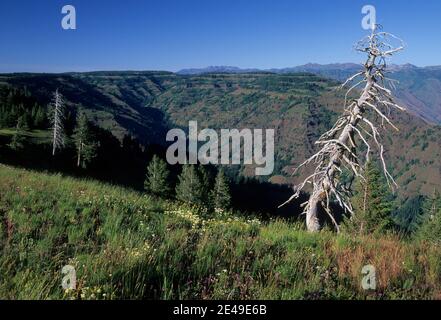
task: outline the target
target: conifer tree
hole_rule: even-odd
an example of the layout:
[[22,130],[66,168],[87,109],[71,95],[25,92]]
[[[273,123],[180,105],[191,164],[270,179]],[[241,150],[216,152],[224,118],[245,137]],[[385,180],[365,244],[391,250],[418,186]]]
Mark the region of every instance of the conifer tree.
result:
[[203,187],[202,180],[196,166],[188,164],[184,165],[181,173],[178,178],[178,183],[176,187],[176,197],[180,200],[189,203],[200,205],[204,205],[204,192]]
[[77,125],[74,131],[74,138],[77,151],[77,167],[86,168],[89,163],[96,157],[96,151],[97,145],[92,136],[88,119],[84,112],[80,112],[77,117]]
[[214,208],[214,210],[220,212],[229,209],[231,205],[231,199],[229,183],[224,171],[220,169],[217,174],[214,185],[214,187],[211,193],[212,204]]
[[200,177],[201,181],[201,188],[202,192],[201,196],[201,200],[204,205],[208,207],[210,206],[211,199],[210,198],[211,194],[210,192],[212,184],[212,180],[213,180],[210,172],[206,167],[205,165],[200,165],[198,168],[198,173]]
[[168,169],[165,161],[161,159],[156,155],[154,155],[150,163],[147,168],[147,173],[144,185],[146,191],[150,192],[159,196],[166,197],[170,195],[170,183],[169,179],[170,173]]
[[396,223],[400,230],[409,235],[415,233],[422,224],[425,217],[424,212],[424,208],[427,201],[426,197],[419,195],[420,196],[413,197],[409,199],[397,209],[394,213],[394,222]]
[[417,239],[430,241],[441,245],[441,195],[437,191],[433,191],[435,192],[425,201],[423,208],[423,217],[420,228],[416,231],[415,236]]
[[[42,128],[45,126],[46,122],[46,113],[43,107],[41,106],[35,106],[33,109],[33,123],[34,127],[38,128]],[[35,107],[35,111],[34,109]]]
[[24,129],[25,127],[23,117],[19,117],[19,118],[16,125],[15,131],[10,142],[9,147],[14,150],[19,150],[23,148],[24,146],[24,139],[25,141],[24,133]]
[[376,164],[372,162],[368,162],[364,171],[365,181],[359,180],[356,187],[356,191],[352,201],[354,206],[354,214],[348,224],[348,229],[358,234],[377,234],[389,230],[393,227],[392,212],[393,205],[391,199],[391,195],[382,175],[380,170]]

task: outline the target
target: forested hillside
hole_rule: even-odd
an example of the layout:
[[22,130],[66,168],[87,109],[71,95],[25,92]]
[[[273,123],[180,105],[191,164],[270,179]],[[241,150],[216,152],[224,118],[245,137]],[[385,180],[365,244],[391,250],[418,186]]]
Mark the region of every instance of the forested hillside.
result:
[[[73,120],[78,110],[83,110],[95,124],[110,131],[121,141],[124,136],[131,135],[145,145],[152,144],[165,145],[165,134],[168,129],[176,127],[187,128],[189,120],[197,120],[200,128],[274,128],[276,132],[275,150],[276,156],[276,170],[270,181],[289,184],[296,180],[290,177],[291,168],[312,154],[315,140],[332,124],[336,116],[342,112],[343,92],[337,89],[339,83],[309,74],[271,74],[267,73],[235,74],[207,74],[192,76],[184,76],[163,72],[97,72],[54,75],[23,74],[5,75],[0,76],[1,103],[4,107],[23,105],[31,114],[34,106],[45,108],[49,102],[53,90],[60,88],[67,102]],[[402,188],[398,193],[401,198],[420,195],[429,195],[441,182],[441,131],[439,127],[429,124],[410,114],[396,115],[396,123],[400,131],[387,138],[385,142],[388,150],[387,157],[394,175]],[[9,98],[11,90],[20,90],[23,97]],[[15,126],[14,120],[3,121],[3,127],[10,128]],[[241,168],[243,175],[250,175],[251,168]]]

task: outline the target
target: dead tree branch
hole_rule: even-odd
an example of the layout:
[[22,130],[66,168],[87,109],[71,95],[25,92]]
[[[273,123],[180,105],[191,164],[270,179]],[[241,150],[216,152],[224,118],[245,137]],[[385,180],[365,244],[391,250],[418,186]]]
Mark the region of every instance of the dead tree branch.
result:
[[[344,112],[331,129],[320,137],[316,144],[321,146],[320,150],[300,165],[294,172],[314,162],[315,170],[302,183],[295,187],[295,193],[283,206],[300,196],[301,192],[307,184],[311,184],[313,189],[309,200],[304,209],[306,216],[307,229],[313,233],[321,229],[318,217],[320,207],[327,213],[338,231],[339,227],[331,210],[330,203],[336,201],[347,213],[354,214],[350,201],[350,191],[341,181],[342,168],[346,168],[355,177],[364,180],[362,163],[369,161],[373,148],[371,144],[374,141],[385,176],[390,187],[397,186],[392,176],[387,169],[384,157],[384,147],[380,140],[380,133],[375,121],[368,118],[372,114],[377,115],[381,122],[378,127],[385,128],[386,124],[398,130],[389,117],[390,109],[406,110],[394,102],[391,91],[386,88],[386,59],[404,48],[403,41],[391,34],[379,31],[377,26],[371,34],[360,41],[356,46],[356,50],[367,54],[367,59],[364,65],[364,70],[349,78],[342,86],[351,85],[345,96]],[[368,149],[362,160],[357,154],[357,140],[361,140]],[[352,100],[348,98],[355,89],[360,90],[360,95],[358,99]],[[394,40],[399,45],[393,45]]]
[[65,144],[64,123],[65,120],[64,109],[65,104],[62,96],[57,89],[53,96],[53,100],[51,104],[53,109],[51,117],[52,127],[52,146],[53,144],[52,152],[53,157],[58,149],[63,148]]

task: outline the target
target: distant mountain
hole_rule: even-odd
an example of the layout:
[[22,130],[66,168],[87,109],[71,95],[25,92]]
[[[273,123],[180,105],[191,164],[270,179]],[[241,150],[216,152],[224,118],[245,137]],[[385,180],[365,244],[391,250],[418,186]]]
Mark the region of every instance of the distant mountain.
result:
[[[397,65],[392,65],[388,66],[389,72],[389,78],[399,81],[393,83],[393,90],[394,94],[403,105],[411,112],[432,123],[441,124],[441,66],[419,67],[411,64]],[[361,69],[360,65],[348,63],[349,64],[332,64],[326,65],[310,64],[293,68],[282,69],[278,72],[308,72],[312,73],[340,81],[344,81],[353,74],[357,73]]]
[[412,64],[407,63],[407,64],[400,65],[392,64],[388,66],[389,71],[391,72],[395,72],[404,71],[420,69],[420,68]]
[[346,63],[326,64],[326,65],[311,63],[307,64],[293,67],[283,68],[262,69],[254,68],[243,69],[238,67],[230,66],[211,66],[204,68],[197,68],[183,69],[177,72],[177,74],[184,75],[196,75],[214,73],[229,73],[233,74],[256,73],[272,73],[281,74],[292,73],[307,72],[312,73],[333,72],[337,70],[351,72],[355,70],[358,70],[362,67],[358,64],[350,63]]
[[[353,63],[338,63],[326,64],[308,63],[308,64],[284,68],[278,68],[264,69],[252,68],[244,69],[232,66],[211,66],[204,68],[199,68],[183,69],[177,72],[177,74],[186,75],[196,75],[214,73],[228,73],[233,74],[256,73],[273,73],[277,74],[300,73],[312,73],[328,77],[342,81],[343,80],[362,69],[362,65]],[[424,69],[436,70],[441,69],[441,66],[436,66],[424,68],[420,68],[411,64],[406,64],[400,65],[392,64],[388,66],[389,72],[394,72]]]
[[269,71],[276,73],[293,73],[304,72],[317,73],[333,71],[337,70],[350,72],[361,69],[361,65],[352,63],[346,63],[324,64],[309,63],[307,64],[288,68],[276,69],[269,69]]
[[416,68],[404,68],[392,73],[390,77],[399,81],[394,92],[396,97],[412,112],[426,120],[433,123],[441,124],[441,67],[436,67]]
[[212,73],[238,73],[236,74],[247,73],[258,72],[261,70],[257,69],[242,69],[237,67],[229,66],[208,66],[210,67],[202,68],[197,68],[183,69],[177,72],[177,74],[184,75],[194,75]]
[[[390,74],[390,78],[398,81],[393,89],[394,93],[401,103],[407,107],[409,111],[432,123],[441,124],[441,66],[420,67],[410,64],[397,65],[393,64],[388,67]],[[197,75],[215,73],[234,73],[238,74],[251,73],[272,73],[279,74],[302,73],[311,73],[342,82],[354,74],[360,71],[362,67],[360,64],[348,63],[320,64],[309,63],[304,65],[293,67],[277,69],[276,68],[263,70],[255,69],[243,69],[235,67],[211,67],[200,69],[188,69],[179,71],[178,74]]]

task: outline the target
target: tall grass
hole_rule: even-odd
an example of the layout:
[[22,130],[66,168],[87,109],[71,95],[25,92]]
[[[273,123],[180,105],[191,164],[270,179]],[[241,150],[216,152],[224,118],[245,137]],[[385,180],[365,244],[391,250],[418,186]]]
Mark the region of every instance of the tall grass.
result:
[[[93,181],[79,180],[61,176],[44,174],[0,165],[0,298],[7,299],[386,299],[441,298],[441,248],[427,243],[410,243],[391,235],[378,238],[337,235],[327,231],[317,234],[306,233],[302,226],[277,220],[266,223],[228,215],[216,218],[207,213],[202,214],[195,208]],[[361,288],[362,267],[368,264],[374,265],[377,271],[377,290],[367,292]],[[74,266],[77,274],[77,288],[66,292],[61,287],[62,267],[68,264]]]

